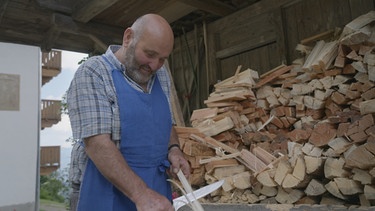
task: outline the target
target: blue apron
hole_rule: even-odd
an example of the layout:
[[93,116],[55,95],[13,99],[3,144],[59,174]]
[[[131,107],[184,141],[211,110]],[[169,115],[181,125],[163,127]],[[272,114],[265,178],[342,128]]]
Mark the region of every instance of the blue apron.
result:
[[[144,93],[136,90],[127,83],[121,71],[117,69],[108,61],[106,57],[102,56],[112,68],[112,75],[117,94],[118,103],[120,112],[121,132],[120,151],[130,167],[150,188],[172,200],[171,187],[165,170],[171,165],[167,159],[168,146],[172,124],[168,102],[157,77],[156,78],[151,93]],[[136,210],[135,204],[104,178],[90,159],[88,160],[82,185],[78,207],[78,211],[131,211]]]

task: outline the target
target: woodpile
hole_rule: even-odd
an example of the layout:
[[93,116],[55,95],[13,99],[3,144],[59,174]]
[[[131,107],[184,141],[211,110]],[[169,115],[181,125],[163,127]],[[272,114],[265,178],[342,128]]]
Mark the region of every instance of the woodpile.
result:
[[373,24],[375,20],[374,10],[348,23],[339,35],[328,40],[321,40],[316,36],[312,46],[300,44],[296,48],[304,54],[303,59],[296,60],[292,65],[281,65],[261,76],[254,70],[248,69],[241,72],[241,65],[237,69],[234,76],[215,84],[215,89],[204,103],[208,107],[193,111],[190,119],[192,127],[176,127],[182,148],[192,167],[192,174],[189,180],[192,186],[198,188],[224,178],[225,182],[222,188],[205,198],[202,202],[217,203],[250,203],[285,204],[326,204],[364,206],[375,206],[375,127],[374,123],[375,103],[375,32]]

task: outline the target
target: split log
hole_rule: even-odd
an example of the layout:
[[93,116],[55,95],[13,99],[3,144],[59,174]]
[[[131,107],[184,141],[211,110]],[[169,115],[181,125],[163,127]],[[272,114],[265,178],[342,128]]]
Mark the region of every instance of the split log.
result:
[[315,179],[312,179],[308,185],[305,190],[306,195],[309,196],[318,196],[323,194],[327,191],[323,183]]
[[370,168],[375,166],[375,157],[373,153],[368,150],[367,145],[373,146],[375,144],[371,143],[366,143],[366,144],[358,146],[358,147],[354,145],[345,153],[345,160],[346,166],[355,168],[366,169]]
[[344,169],[345,161],[343,158],[327,158],[327,159],[325,162],[324,169],[325,177],[329,179],[332,179],[338,177],[346,177],[351,174],[346,170]]

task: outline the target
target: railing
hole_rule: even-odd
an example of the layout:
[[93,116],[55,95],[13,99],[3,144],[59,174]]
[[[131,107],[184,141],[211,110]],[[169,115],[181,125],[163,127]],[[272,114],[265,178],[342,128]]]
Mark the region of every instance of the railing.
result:
[[48,69],[61,69],[61,51],[53,51],[53,50],[47,53],[42,52],[42,67]]
[[43,175],[47,175],[60,168],[60,146],[44,146],[40,148],[40,174]]
[[61,101],[57,100],[42,100],[41,105],[41,115],[42,129],[47,128],[45,127],[50,127],[54,124],[59,123],[57,122],[61,121]]
[[42,85],[43,85],[50,81],[52,78],[57,76],[61,71],[61,51],[53,51],[53,50],[47,53],[42,53]]

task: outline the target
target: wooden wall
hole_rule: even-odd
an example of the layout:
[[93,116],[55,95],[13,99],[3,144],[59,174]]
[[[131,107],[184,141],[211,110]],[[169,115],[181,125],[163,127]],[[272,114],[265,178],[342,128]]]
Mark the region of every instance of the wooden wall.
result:
[[170,60],[170,66],[185,121],[188,126],[190,116],[193,110],[205,107],[204,103],[210,92],[210,86],[233,75],[238,65],[242,65],[242,70],[249,68],[258,71],[260,75],[282,64],[290,64],[295,59],[300,57],[295,48],[302,40],[323,32],[343,27],[353,19],[375,8],[375,0],[263,0],[231,15],[209,24],[197,25],[194,31],[188,32],[175,39],[175,47]]

